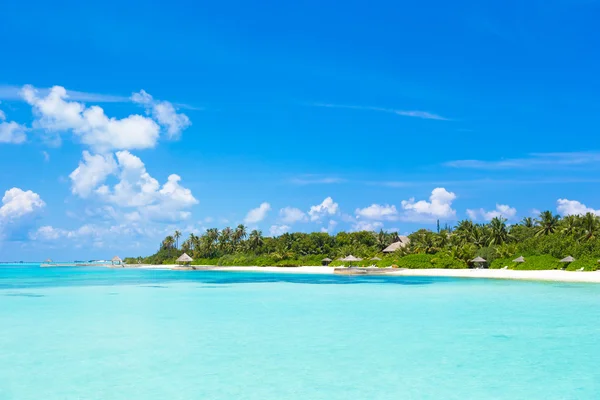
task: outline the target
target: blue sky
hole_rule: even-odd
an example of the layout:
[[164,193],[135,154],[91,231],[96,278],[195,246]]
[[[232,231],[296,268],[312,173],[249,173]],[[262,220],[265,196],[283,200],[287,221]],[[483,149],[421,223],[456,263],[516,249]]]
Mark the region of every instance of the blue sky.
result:
[[148,254],[156,249],[159,239],[176,228],[197,233],[206,228],[245,223],[267,235],[290,231],[393,229],[403,233],[469,217],[481,222],[500,214],[513,222],[545,208],[565,215],[600,210],[598,196],[600,149],[596,142],[600,121],[600,33],[596,23],[600,16],[600,1],[554,1],[362,2],[250,2],[246,1],[149,3],[145,2],[64,2],[60,8],[43,2],[4,4],[0,17],[3,59],[0,63],[0,182],[0,259],[87,258]]

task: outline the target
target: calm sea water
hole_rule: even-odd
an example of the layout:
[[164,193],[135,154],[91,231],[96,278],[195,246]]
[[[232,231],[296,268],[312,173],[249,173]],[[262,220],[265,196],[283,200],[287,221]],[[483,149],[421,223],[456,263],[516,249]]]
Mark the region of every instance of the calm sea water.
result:
[[104,269],[15,267],[0,266],[0,399],[89,399],[305,399],[600,399],[600,285],[545,283],[414,277],[349,277],[228,272],[189,272]]

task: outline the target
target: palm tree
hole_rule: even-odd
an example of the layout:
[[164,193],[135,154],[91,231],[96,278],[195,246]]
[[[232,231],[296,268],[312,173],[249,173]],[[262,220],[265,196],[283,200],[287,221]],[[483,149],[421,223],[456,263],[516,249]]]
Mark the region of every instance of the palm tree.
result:
[[537,229],[536,236],[547,235],[555,232],[557,228],[558,224],[560,220],[560,215],[555,215],[550,211],[545,211],[541,212],[539,218],[535,220]]
[[580,224],[580,217],[575,215],[568,215],[561,220],[560,225],[560,232],[566,235],[574,235],[578,231]]
[[248,241],[250,250],[254,251],[255,250],[262,246],[264,242],[263,240],[262,233],[261,231],[255,229],[250,233]]
[[458,224],[454,230],[454,234],[464,242],[471,241],[471,240],[475,234],[476,226],[471,220],[461,220]]
[[501,245],[508,242],[511,238],[508,230],[506,224],[506,219],[498,217],[495,217],[490,221],[488,235],[489,233],[489,245]]
[[243,224],[239,224],[233,233],[233,242],[236,247],[237,247],[242,240],[246,238],[247,234],[247,232],[246,228]]
[[163,248],[166,249],[171,249],[173,246],[175,242],[173,236],[168,235],[163,241]]
[[229,227],[225,227],[221,232],[218,238],[219,246],[221,249],[227,253],[229,252],[231,246],[230,246],[233,234],[233,230]]
[[521,225],[528,228],[532,228],[535,226],[535,222],[533,218],[531,217],[524,217],[521,222]]
[[600,231],[600,224],[599,217],[593,213],[587,212],[581,219],[581,225],[583,233],[582,238],[586,240],[591,240],[597,238]]
[[196,243],[198,239],[198,238],[194,233],[190,233],[189,238],[188,238],[190,250],[194,250],[195,248]]
[[168,235],[163,241],[163,248],[167,250],[170,257],[172,254],[172,250],[175,243],[173,236]]
[[181,235],[182,235],[180,231],[176,230],[173,235],[175,239],[176,243],[176,249],[178,249],[179,248],[178,243],[180,237],[181,239]]

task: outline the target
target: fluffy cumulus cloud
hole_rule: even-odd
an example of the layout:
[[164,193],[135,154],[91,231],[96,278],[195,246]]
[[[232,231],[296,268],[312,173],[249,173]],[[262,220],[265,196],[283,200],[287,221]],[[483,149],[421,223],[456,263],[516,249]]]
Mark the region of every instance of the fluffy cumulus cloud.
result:
[[26,102],[31,105],[35,116],[34,127],[56,133],[67,131],[73,132],[80,140],[84,144],[99,152],[104,152],[119,149],[140,149],[151,148],[155,146],[159,137],[160,129],[159,125],[151,118],[138,115],[131,115],[125,118],[119,119],[107,116],[102,108],[98,106],[87,107],[82,103],[70,101],[66,89],[59,86],[54,86],[46,96],[41,96],[39,92],[31,86],[25,86],[22,91],[22,95]]
[[88,151],[84,151],[79,165],[69,176],[72,182],[71,192],[83,198],[88,197],[95,188],[106,180],[108,176],[114,173],[117,169],[117,164],[112,154],[104,155],[99,154],[95,155],[90,154]]
[[417,201],[413,198],[401,201],[401,206],[404,211],[401,218],[408,221],[433,221],[437,219],[452,219],[456,217],[456,211],[452,207],[452,202],[456,199],[456,195],[452,192],[447,191],[445,188],[435,188],[432,192],[429,201],[423,200]]
[[264,220],[271,208],[270,204],[264,201],[260,206],[249,211],[246,216],[244,220],[245,224],[255,224]]
[[394,205],[386,205],[372,204],[371,206],[361,209],[356,209],[355,213],[357,217],[374,220],[394,220],[398,215],[398,211]]
[[298,222],[303,222],[307,220],[306,214],[298,208],[290,207],[286,207],[279,210],[279,215],[282,222],[288,224],[292,224]]
[[29,229],[34,219],[46,205],[38,194],[30,190],[25,191],[19,188],[13,188],[6,191],[2,199],[2,205],[0,208],[0,238],[5,239],[21,239]]
[[[115,153],[116,159],[112,154],[106,155],[92,155],[84,150],[83,159],[76,170],[71,173],[72,193],[84,198],[92,195],[97,199],[123,208],[136,209],[124,215],[128,220],[148,219],[158,221],[176,221],[187,219],[190,215],[189,208],[198,203],[191,190],[180,185],[181,177],[175,174],[169,176],[166,183],[162,185],[147,172],[145,165],[140,158],[125,150]],[[105,183],[109,176],[113,176],[118,180],[112,187]]]
[[378,231],[383,228],[383,223],[379,221],[358,221],[353,225],[352,230],[355,231]]
[[517,213],[516,209],[507,205],[497,204],[495,210],[487,211],[482,208],[480,209],[467,209],[467,214],[470,219],[476,220],[480,217],[487,221],[489,221],[497,217],[502,218],[509,220],[514,219]]
[[326,233],[333,233],[334,230],[338,223],[334,220],[330,220],[327,226],[321,228],[321,232]]
[[[124,248],[134,248],[138,244],[136,240],[149,237],[156,238],[160,237],[166,232],[131,223],[113,225],[105,224],[92,224],[88,223],[74,229],[63,229],[47,225],[29,233],[29,239],[39,242],[54,243],[59,243],[64,244],[64,239],[69,239],[69,243],[74,243],[78,246],[110,247],[114,247],[121,250]],[[125,235],[128,239],[127,243],[123,243],[122,238]]]
[[311,221],[320,221],[323,217],[332,216],[338,213],[339,207],[338,203],[335,203],[331,197],[327,197],[321,204],[310,207],[308,214]]
[[561,199],[557,199],[557,210],[560,214],[564,216],[573,215],[584,215],[588,213],[592,213],[600,216],[600,210],[596,210],[592,208],[588,207],[580,202],[575,200]]
[[2,221],[19,219],[23,217],[36,212],[45,207],[45,203],[38,194],[30,190],[24,191],[19,188],[13,188],[6,191],[2,199],[2,205],[0,208],[0,219]]
[[279,236],[290,231],[290,226],[286,225],[272,225],[269,230],[270,235],[274,237]]
[[11,122],[6,121],[6,116],[2,110],[0,110],[0,143],[15,144],[20,144],[26,141],[26,132],[27,128],[23,125],[21,125],[13,121]]
[[164,101],[157,101],[149,94],[143,90],[132,95],[131,100],[136,103],[143,105],[146,108],[147,114],[151,115],[160,125],[166,127],[169,138],[178,138],[181,134],[182,131],[191,125],[189,118],[185,114],[177,113],[174,106],[170,102]]

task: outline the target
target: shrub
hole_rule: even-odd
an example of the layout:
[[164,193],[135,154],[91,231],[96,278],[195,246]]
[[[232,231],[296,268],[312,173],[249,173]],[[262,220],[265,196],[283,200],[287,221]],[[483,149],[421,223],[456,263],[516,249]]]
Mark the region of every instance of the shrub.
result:
[[539,256],[525,256],[525,263],[514,263],[512,269],[519,270],[549,270],[562,269],[565,265],[561,263],[555,258],[550,255],[541,255]]
[[579,259],[569,264],[566,269],[570,271],[575,271],[584,268],[585,271],[594,271],[598,270],[599,265],[598,260],[594,258],[587,257],[585,258]]
[[401,268],[414,269],[424,269],[435,268],[432,260],[436,258],[436,255],[424,254],[411,254],[398,259],[396,264]]

